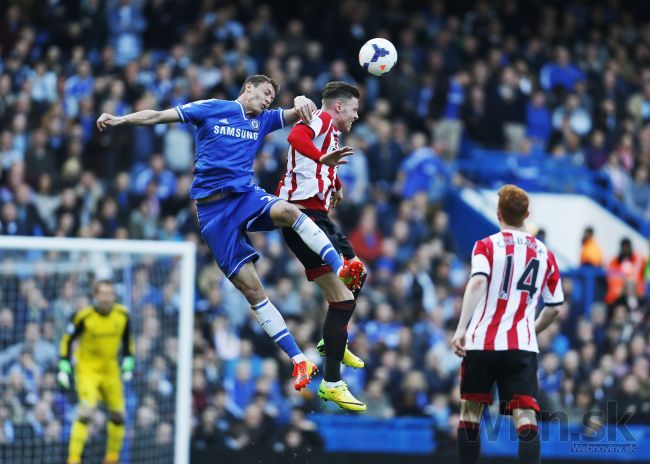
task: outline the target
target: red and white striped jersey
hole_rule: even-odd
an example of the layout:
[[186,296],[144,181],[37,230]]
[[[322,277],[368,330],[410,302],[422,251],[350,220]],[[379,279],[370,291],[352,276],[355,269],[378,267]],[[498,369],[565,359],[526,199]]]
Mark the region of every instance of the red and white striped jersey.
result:
[[[281,181],[276,194],[281,198],[288,201],[301,204],[307,208],[329,211],[331,192],[336,189],[337,173],[337,166],[331,167],[318,162],[311,158],[301,153],[297,149],[290,145],[288,153],[287,168],[285,175]],[[313,113],[313,117],[309,125],[313,132],[312,143],[323,154],[330,152],[339,148],[338,140],[341,133],[335,126],[331,115],[325,111],[318,110]],[[300,121],[297,126],[305,123]]]
[[550,306],[562,304],[564,300],[559,269],[554,256],[541,241],[524,232],[513,230],[505,230],[476,242],[472,254],[471,275],[483,274],[487,276],[488,284],[485,300],[480,302],[475,309],[467,331],[465,349],[470,350],[522,350],[539,352],[534,324],[537,304],[541,295],[545,304]]

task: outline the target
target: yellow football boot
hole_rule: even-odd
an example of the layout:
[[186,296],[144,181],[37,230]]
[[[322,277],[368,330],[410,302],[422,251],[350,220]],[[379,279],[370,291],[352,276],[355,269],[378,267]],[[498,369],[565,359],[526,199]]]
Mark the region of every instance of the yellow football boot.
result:
[[[365,365],[364,361],[351,352],[348,347],[346,342],[346,346],[342,361],[343,365],[357,369],[363,368]],[[318,343],[316,347],[317,350],[321,356],[321,357],[325,357],[325,343],[323,338]]]
[[348,389],[347,385],[344,381],[339,385],[328,389],[325,385],[324,379],[319,386],[318,395],[322,400],[335,402],[343,409],[354,411],[366,411],[366,405],[351,394]]

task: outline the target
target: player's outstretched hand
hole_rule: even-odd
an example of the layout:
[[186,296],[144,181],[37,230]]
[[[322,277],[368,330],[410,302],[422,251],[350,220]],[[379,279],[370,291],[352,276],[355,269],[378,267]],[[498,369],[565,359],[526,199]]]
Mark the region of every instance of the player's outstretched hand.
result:
[[314,102],[310,99],[302,95],[298,96],[294,99],[294,109],[297,111],[300,118],[305,124],[310,124],[312,118],[312,114],[317,108]]
[[120,121],[119,117],[107,113],[103,113],[97,120],[96,124],[98,129],[102,131],[108,127],[113,127],[119,125]]
[[320,163],[330,166],[336,166],[349,163],[344,158],[353,154],[353,150],[352,147],[346,146],[333,151],[332,151],[321,156],[319,160]]
[[70,376],[72,372],[72,368],[70,362],[66,359],[60,359],[58,366],[57,380],[61,388],[66,391],[70,389]]
[[465,344],[465,331],[457,330],[452,338],[451,343],[455,354],[460,357],[464,357],[466,355]]

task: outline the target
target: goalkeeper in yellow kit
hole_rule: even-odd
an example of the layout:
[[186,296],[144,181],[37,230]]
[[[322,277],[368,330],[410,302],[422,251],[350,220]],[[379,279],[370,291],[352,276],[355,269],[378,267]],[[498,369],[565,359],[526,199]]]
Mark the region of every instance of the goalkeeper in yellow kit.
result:
[[[99,400],[103,400],[107,406],[109,414],[107,445],[104,464],[117,464],[125,432],[124,421],[125,417],[124,412],[125,406],[122,379],[130,381],[134,367],[134,347],[127,307],[117,303],[112,282],[107,280],[97,281],[93,289],[94,304],[75,313],[61,341],[58,381],[62,388],[69,389],[72,371],[71,358],[72,345],[75,339],[80,339],[75,354],[75,380],[77,395],[79,400],[77,416],[72,426],[68,454],[68,464],[79,464],[88,434],[88,422]],[[120,368],[119,357],[120,345],[122,349],[122,362]]]

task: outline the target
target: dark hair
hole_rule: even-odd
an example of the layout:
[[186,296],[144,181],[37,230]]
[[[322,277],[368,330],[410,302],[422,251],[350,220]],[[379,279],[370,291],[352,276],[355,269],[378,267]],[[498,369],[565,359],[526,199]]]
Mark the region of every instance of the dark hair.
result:
[[633,252],[631,238],[625,237],[620,240],[620,248],[619,253],[617,258],[619,263],[623,262],[622,261],[632,257]]
[[112,287],[114,286],[113,282],[111,280],[107,279],[103,279],[96,281],[93,286],[93,294],[97,293],[99,291],[99,287],[103,285],[108,285]]
[[505,224],[516,227],[521,227],[528,214],[529,201],[527,193],[522,189],[512,184],[508,184],[501,188],[498,193],[499,197],[498,205],[498,209]]
[[277,81],[272,77],[265,75],[260,74],[248,76],[241,87],[239,95],[243,94],[245,90],[246,84],[250,83],[256,87],[260,84],[264,83],[268,83],[272,85],[276,94],[276,96],[279,91],[279,85]]
[[321,95],[323,102],[328,101],[339,99],[359,98],[360,94],[359,90],[355,86],[339,81],[333,81],[326,84],[321,91]]

